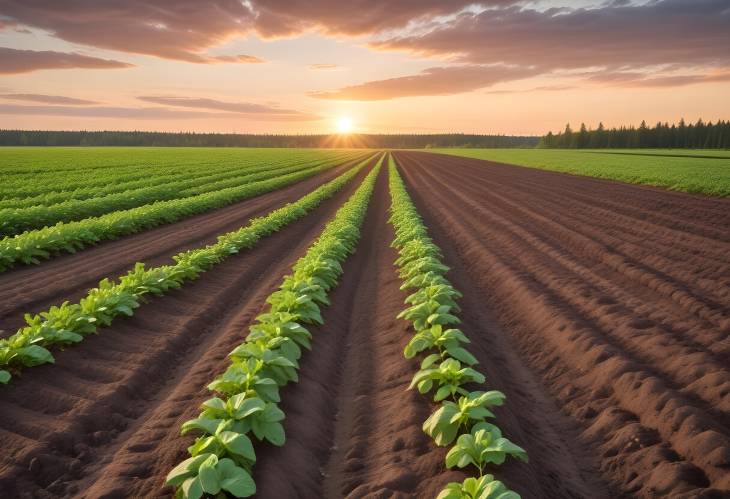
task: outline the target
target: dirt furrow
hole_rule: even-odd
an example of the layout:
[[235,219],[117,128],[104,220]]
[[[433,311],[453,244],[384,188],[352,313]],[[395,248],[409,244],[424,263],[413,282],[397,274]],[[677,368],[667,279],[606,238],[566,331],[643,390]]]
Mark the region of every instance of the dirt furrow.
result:
[[[730,315],[727,308],[694,290],[701,281],[692,270],[703,265],[701,261],[684,259],[672,261],[674,268],[681,268],[688,277],[688,282],[680,283],[663,272],[650,268],[634,255],[618,253],[612,245],[603,246],[595,242],[609,232],[601,226],[594,226],[566,223],[564,214],[555,211],[525,210],[518,205],[494,193],[480,193],[469,186],[460,186],[457,193],[478,210],[484,206],[488,206],[483,215],[498,220],[500,227],[508,232],[520,232],[522,237],[530,238],[533,244],[541,245],[540,251],[552,250],[554,259],[564,256],[563,260],[572,268],[583,268],[620,293],[628,292],[642,304],[635,305],[642,309],[644,301],[654,305],[652,312],[656,312],[656,304],[660,301],[662,313],[682,329],[690,328],[696,331],[690,341],[696,341],[709,351],[722,354],[722,362],[726,362],[730,349],[727,334],[730,329]],[[718,273],[714,274],[714,288],[722,291],[724,270],[730,267],[730,262]],[[424,176],[433,176],[431,169],[424,169]],[[495,237],[505,237],[499,229]],[[675,310],[678,304],[684,309]],[[660,323],[661,318],[651,317]],[[644,286],[634,286],[637,281]],[[729,298],[722,301],[728,303]]]
[[[669,385],[687,387],[685,395],[697,400],[704,410],[720,421],[721,426],[730,427],[730,400],[723,401],[722,393],[730,389],[730,374],[727,369],[728,355],[714,356],[698,349],[699,344],[691,337],[678,337],[676,331],[668,330],[658,321],[642,314],[640,309],[643,302],[625,293],[624,289],[631,289],[631,282],[620,276],[614,276],[614,283],[575,259],[564,256],[563,247],[547,245],[540,237],[524,230],[530,221],[520,222],[495,216],[496,206],[491,205],[489,210],[472,201],[467,194],[443,184],[432,195],[437,200],[444,203],[451,197],[459,199],[463,205],[460,212],[466,221],[470,213],[477,213],[479,218],[488,221],[493,233],[489,240],[489,250],[504,260],[512,259],[522,270],[527,272],[557,300],[574,308],[576,315],[586,319],[611,344],[620,346],[627,356],[643,365],[645,370],[661,375]],[[655,306],[662,301],[650,296],[649,301]],[[667,355],[679,360],[670,364],[666,363]],[[694,330],[702,334],[700,327],[695,323]],[[551,227],[553,221],[547,220],[546,226]],[[658,341],[664,348],[655,348]],[[580,261],[591,260],[587,255]],[[547,267],[551,272],[542,272]],[[470,226],[477,232],[478,227]],[[559,280],[554,275],[562,275]]]
[[[332,294],[332,304],[325,313],[325,326],[316,329],[314,347],[302,364],[300,383],[287,388],[283,398],[287,414],[287,444],[281,448],[267,448],[260,454],[255,473],[260,489],[259,497],[391,498],[435,497],[446,482],[464,479],[464,473],[446,470],[444,463],[446,448],[437,448],[420,428],[433,409],[427,398],[407,388],[419,362],[404,359],[402,352],[411,335],[406,323],[395,319],[405,300],[394,266],[396,252],[388,246],[393,237],[392,227],[387,224],[387,185],[382,177],[371,205],[359,249],[346,264],[342,282]],[[477,299],[463,299],[464,328],[468,335],[492,338],[487,347],[480,344],[474,352],[486,367],[490,387],[506,390],[512,404],[499,412],[499,422],[508,434],[529,450],[532,464],[513,463],[491,470],[526,497],[564,498],[569,497],[608,497],[605,485],[598,478],[585,451],[568,443],[575,437],[564,418],[539,388],[531,374],[521,367],[516,353],[502,341],[503,335],[494,321],[485,315]],[[481,294],[462,279],[469,271],[462,267],[456,283],[475,298]]]
[[[632,264],[638,260],[663,276],[676,275],[675,287],[680,287],[680,294],[687,294],[684,283],[689,280],[695,289],[701,289],[711,296],[701,296],[711,302],[712,293],[721,293],[715,298],[726,301],[730,298],[730,287],[713,285],[719,273],[730,264],[730,254],[711,251],[718,241],[676,229],[672,224],[668,227],[645,221],[646,216],[637,217],[626,217],[610,209],[595,210],[597,202],[585,202],[601,198],[594,196],[579,200],[576,192],[553,192],[552,184],[543,182],[535,189],[526,188],[523,181],[509,183],[491,180],[492,172],[491,168],[484,174],[479,175],[479,170],[467,165],[454,165],[447,162],[448,167],[456,174],[470,180],[463,188],[490,198],[498,198],[501,204],[510,204],[509,210],[548,215],[556,225],[560,224],[566,233],[572,237],[581,236],[575,229],[588,230],[585,244],[614,259],[623,255]],[[637,192],[629,204],[636,206],[635,213],[646,214],[647,208],[641,208],[643,189],[636,187]],[[698,197],[673,193],[677,198],[668,211],[673,215],[685,196],[694,201]],[[730,224],[730,216],[726,213],[713,218],[725,221],[726,225]],[[595,219],[601,220],[601,230],[591,230]],[[686,270],[687,265],[676,266],[677,262],[690,263],[692,269],[691,273]],[[702,277],[710,278],[707,287]],[[670,245],[666,244],[667,237],[674,242]],[[730,202],[725,209],[730,213]],[[570,203],[564,202],[567,194]],[[436,165],[431,158],[429,165]],[[444,156],[436,156],[437,162]],[[730,277],[724,280],[730,285]],[[687,214],[679,214],[682,219]]]
[[115,277],[127,271],[137,262],[141,261],[153,266],[168,263],[171,257],[179,252],[214,242],[219,235],[246,225],[251,218],[263,215],[274,209],[300,197],[340,174],[359,161],[350,161],[330,170],[281,189],[239,202],[229,206],[189,218],[85,249],[76,254],[60,256],[36,266],[20,267],[0,274],[0,328],[7,335],[24,325],[23,314],[30,312],[36,313],[65,300],[77,300],[84,296],[88,289],[97,285],[100,280],[106,277]]
[[[282,394],[287,442],[282,448],[267,447],[261,450],[255,470],[260,498],[300,497],[376,497],[373,491],[388,492],[394,497],[414,497],[418,490],[434,494],[443,470],[443,453],[429,448],[427,436],[420,431],[420,424],[428,415],[428,405],[419,395],[404,391],[410,379],[410,367],[401,354],[406,325],[394,321],[403,297],[399,289],[392,266],[394,255],[389,246],[386,209],[388,205],[387,172],[382,171],[363,226],[361,241],[356,251],[345,264],[343,278],[331,295],[331,305],[324,312],[325,325],[313,329],[313,349],[302,361],[299,382],[286,388]],[[389,461],[384,465],[383,453]]]
[[0,497],[132,497],[169,496],[170,491],[163,488],[164,476],[181,458],[191,438],[179,436],[180,423],[198,414],[199,404],[210,395],[204,386],[226,366],[225,355],[247,335],[247,326],[263,306],[265,299],[364,177],[363,171],[351,183],[304,218],[261,241],[255,249],[236,255],[187,285],[140,308],[132,318],[120,320],[80,345],[57,355],[57,364],[31,368],[0,393],[0,438],[8,451],[0,457]]
[[[595,446],[605,475],[624,492],[647,496],[668,492],[692,495],[730,489],[728,470],[730,463],[730,437],[725,410],[728,394],[727,369],[712,371],[703,364],[704,359],[686,350],[667,350],[667,338],[657,341],[663,333],[656,328],[608,330],[598,322],[604,315],[590,308],[590,293],[602,289],[587,273],[577,276],[567,262],[557,263],[537,246],[517,236],[527,220],[517,214],[510,227],[488,216],[494,199],[486,189],[479,197],[473,184],[454,171],[454,166],[429,163],[429,170],[419,166],[421,153],[399,153],[406,179],[435,230],[454,241],[461,259],[469,264],[485,293],[482,300],[520,349],[524,360],[533,371],[541,374],[546,387],[583,431],[582,440]],[[626,296],[616,295],[609,315],[628,322],[636,313],[626,302]],[[534,217],[528,230],[540,240],[554,231],[556,226]],[[645,313],[665,314],[666,301],[647,301]],[[699,377],[692,388],[680,370],[689,368]],[[681,395],[677,392],[702,392],[707,403]],[[671,382],[646,364],[650,359],[659,371],[675,373]],[[599,200],[613,195],[609,182],[602,193],[593,193]],[[719,253],[725,250],[723,241],[717,241],[707,249]],[[676,211],[670,194],[665,201],[668,213]],[[561,213],[544,212],[561,225]],[[596,219],[591,230],[602,231],[602,219]],[[620,284],[630,290],[642,284],[625,281]],[[490,176],[489,163],[480,166],[483,175]],[[550,174],[540,176],[546,186],[552,182]],[[563,182],[563,175],[553,174],[552,183]],[[522,172],[510,181],[520,183]],[[709,383],[715,391],[703,391]],[[498,191],[508,198],[507,188]],[[565,205],[570,205],[572,198],[564,198]],[[685,331],[690,339],[695,331]],[[617,184],[621,190],[631,187]],[[459,196],[454,192],[470,192]]]
[[[423,160],[455,168],[460,176],[483,183],[495,181],[504,188],[525,194],[530,194],[535,191],[552,194],[552,198],[560,199],[567,196],[574,202],[588,206],[606,208],[611,214],[627,217],[635,223],[648,222],[656,226],[654,230],[672,229],[715,240],[730,241],[730,236],[725,229],[729,216],[726,209],[729,200],[720,198],[697,195],[643,185],[637,185],[602,179],[560,173],[561,182],[551,182],[557,173],[548,171],[481,160],[434,154],[432,158]],[[605,193],[597,198],[594,193]]]

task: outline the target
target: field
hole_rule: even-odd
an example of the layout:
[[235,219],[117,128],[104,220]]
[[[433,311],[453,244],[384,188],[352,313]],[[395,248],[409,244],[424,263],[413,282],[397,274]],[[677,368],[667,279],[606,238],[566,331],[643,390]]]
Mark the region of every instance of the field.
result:
[[181,497],[340,498],[514,498],[729,497],[730,483],[730,198],[730,154],[720,151],[621,151],[465,150],[422,151],[136,148],[0,148],[0,385],[0,497]]
[[631,183],[657,186],[673,190],[717,196],[730,196],[730,151],[724,150],[635,149],[598,150],[512,149],[432,149],[433,152],[487,160],[578,175],[583,175]]

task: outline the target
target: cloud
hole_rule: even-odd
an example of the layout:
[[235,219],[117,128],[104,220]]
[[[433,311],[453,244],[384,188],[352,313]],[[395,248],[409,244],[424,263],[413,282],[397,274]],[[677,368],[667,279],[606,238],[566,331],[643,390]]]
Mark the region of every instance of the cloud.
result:
[[291,36],[309,31],[318,31],[330,35],[342,35],[351,36],[376,34],[386,30],[402,28],[413,22],[428,21],[440,16],[452,15],[475,3],[494,5],[514,4],[516,0],[489,0],[480,2],[472,0],[352,0],[344,3],[340,0],[260,0],[251,2],[256,13],[255,30],[265,37]]
[[[411,21],[456,13],[471,4],[474,0],[404,0],[395,2],[391,0],[354,0],[345,5],[339,0],[180,0],[173,1],[133,0],[102,2],[95,0],[76,0],[61,2],[54,0],[3,0],[0,4],[0,14],[5,25],[24,25],[44,30],[65,41],[101,48],[198,63],[235,62],[261,62],[253,56],[211,56],[204,52],[235,38],[255,33],[265,37],[293,36],[308,31],[318,31],[333,35],[366,35],[388,29],[406,26]],[[496,4],[510,3],[514,0],[491,0]]]
[[[6,104],[0,104],[0,114],[19,115],[32,115],[55,116],[110,118],[137,119],[183,119],[216,117],[215,113],[206,113],[202,112],[173,110],[164,108],[136,108],[101,106],[86,107],[66,106],[37,106]],[[219,117],[225,113],[218,113]]]
[[376,80],[331,91],[311,92],[307,94],[312,97],[324,99],[368,101],[417,96],[433,96],[448,95],[476,90],[501,82],[526,78],[534,75],[535,71],[528,68],[518,68],[501,65],[484,66],[480,65],[469,65],[467,66],[435,67],[427,69],[418,74],[381,80]]
[[341,65],[335,64],[320,63],[318,64],[312,64],[308,66],[309,69],[314,70],[328,71],[341,69],[342,67]]
[[0,47],[0,74],[17,74],[46,69],[66,69],[77,68],[94,69],[127,68],[134,66],[120,61],[97,58],[75,53],[70,53],[51,51],[22,50],[4,47]]
[[618,68],[638,68],[663,64],[678,64],[689,66],[730,63],[730,11],[727,0],[664,0],[635,5],[621,2],[588,9],[550,9],[543,11],[513,6],[486,10],[477,13],[467,12],[424,33],[394,37],[370,43],[375,49],[404,51],[432,57],[450,57],[459,62],[478,64],[493,64],[502,63],[540,68],[546,73],[552,70],[595,67]]
[[61,96],[38,94],[25,94],[18,93],[14,94],[0,94],[0,98],[8,100],[16,100],[50,104],[73,105],[91,105],[98,104],[98,102],[83,99]]
[[198,63],[237,62],[261,62],[253,56],[211,56],[204,53],[207,48],[219,45],[236,36],[247,34],[255,17],[242,1],[234,0],[181,0],[177,1],[133,0],[102,2],[95,0],[76,0],[60,2],[53,0],[3,0],[0,4],[0,15],[16,23],[42,29],[65,41],[102,48]]
[[730,70],[725,69],[720,71],[710,73],[688,74],[669,74],[657,76],[640,72],[630,72],[626,71],[612,72],[600,72],[590,73],[585,81],[625,87],[675,87],[706,83],[730,81]]
[[251,55],[240,54],[238,55],[230,55],[208,56],[206,58],[208,62],[236,63],[242,63],[257,64],[267,62],[262,59]]
[[233,113],[259,115],[265,118],[282,119],[309,121],[320,118],[316,116],[289,109],[283,109],[275,106],[252,103],[229,102],[206,98],[197,98],[173,96],[141,96],[137,99],[147,102],[169,106],[218,110]]
[[[167,107],[142,107],[98,106],[54,105],[39,106],[15,104],[0,104],[0,114],[12,115],[61,116],[84,118],[104,118],[150,120],[210,119],[240,120],[251,121],[277,121],[281,122],[300,121],[315,121],[322,118],[302,113],[294,114],[269,114],[249,111],[243,112],[232,112],[225,110],[221,112],[203,111],[191,109],[175,109]],[[213,104],[206,106],[202,104],[196,106],[192,101],[190,108],[220,109]]]
[[578,87],[571,85],[546,85],[544,86],[540,86],[527,89],[513,90],[507,89],[486,91],[485,94],[509,94],[522,93],[545,92],[564,91],[577,89]]

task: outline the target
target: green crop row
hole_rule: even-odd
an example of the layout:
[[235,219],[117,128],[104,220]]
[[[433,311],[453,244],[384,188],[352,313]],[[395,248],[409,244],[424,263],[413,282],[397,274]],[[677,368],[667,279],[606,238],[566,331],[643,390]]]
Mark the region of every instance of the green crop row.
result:
[[285,277],[279,289],[268,297],[269,310],[258,317],[245,340],[229,354],[230,366],[207,387],[218,395],[204,402],[200,416],[183,424],[182,433],[196,431],[202,433],[188,449],[190,456],[168,473],[167,484],[176,487],[178,498],[198,499],[204,495],[230,494],[235,497],[250,497],[257,489],[250,472],[256,460],[253,441],[267,441],[278,446],[284,445],[285,437],[282,421],[285,415],[278,405],[280,388],[298,380],[297,371],[302,350],[311,348],[311,334],[305,326],[323,324],[320,308],[329,303],[327,294],[337,283],[342,271],[341,264],[355,249],[360,236],[360,229],[382,162],[382,158],[347,202],[342,206],[304,256],[294,265],[292,274]]
[[157,202],[152,204],[73,222],[63,223],[0,240],[0,272],[18,264],[39,264],[41,259],[47,259],[58,253],[74,253],[78,250],[103,240],[114,239],[178,220],[284,187],[333,167],[337,164],[335,162],[269,179],[198,195],[187,198]]
[[[99,192],[90,197],[95,197],[117,191],[111,188],[118,184],[131,184],[141,187],[146,179],[155,182],[161,178],[176,179],[178,175],[195,174],[199,175],[209,172],[224,172],[242,165],[257,165],[283,162],[290,163],[334,159],[346,151],[321,150],[243,149],[213,148],[209,149],[171,148],[32,148],[23,149],[2,148],[0,152],[0,175],[4,179],[0,186],[0,200],[10,202],[45,195],[56,196],[66,194],[61,200],[73,199],[76,194],[83,195],[87,190]],[[11,174],[14,170],[24,164],[34,165],[27,173]],[[64,171],[56,170],[54,166],[64,166]]]
[[509,455],[526,462],[528,456],[523,449],[502,436],[501,429],[485,420],[494,417],[490,407],[503,405],[505,395],[498,391],[469,391],[466,386],[485,383],[485,376],[474,368],[478,361],[464,346],[469,343],[467,336],[456,327],[460,321],[455,314],[460,310],[456,302],[461,295],[444,276],[449,269],[441,262],[442,256],[440,249],[429,237],[427,229],[409,195],[391,156],[389,162],[389,184],[391,196],[391,221],[396,235],[392,245],[400,253],[396,263],[399,275],[403,282],[401,289],[412,291],[405,302],[408,307],[397,316],[410,322],[416,332],[403,351],[406,358],[423,357],[420,366],[409,387],[425,394],[433,393],[433,400],[440,405],[423,424],[423,431],[433,438],[437,446],[453,445],[446,456],[445,463],[448,468],[474,466],[478,471],[478,476],[468,478],[462,483],[452,482],[438,495],[438,499],[519,499],[519,494],[509,490],[491,475],[483,473],[487,464],[502,464]]
[[[81,201],[92,198],[98,198],[118,193],[136,191],[143,193],[146,189],[204,178],[211,180],[235,175],[239,172],[255,172],[268,168],[272,169],[287,166],[313,164],[317,162],[346,160],[356,155],[351,151],[326,156],[322,155],[311,157],[275,157],[262,159],[256,156],[244,156],[233,165],[200,163],[194,165],[157,167],[148,165],[132,176],[116,170],[104,172],[93,171],[93,178],[104,181],[102,185],[79,187],[78,182],[73,183],[70,190],[61,189],[53,182],[48,183],[43,192],[29,196],[13,190],[13,196],[0,199],[0,209],[14,208],[19,209],[42,205],[47,206],[73,201]],[[21,179],[16,179],[16,184],[22,188],[38,187],[39,180],[37,175],[26,175]],[[4,187],[6,191],[9,187],[6,182]],[[89,172],[78,172],[89,176]]]
[[259,239],[276,231],[287,224],[304,216],[324,200],[332,196],[350,180],[369,162],[370,157],[353,168],[296,201],[273,211],[264,217],[252,219],[248,225],[238,230],[219,236],[217,243],[198,249],[183,252],[173,257],[175,264],[146,269],[143,263],[137,263],[133,270],[121,277],[117,283],[105,279],[76,304],[65,302],[37,315],[27,314],[25,318],[28,325],[6,339],[0,339],[0,383],[7,383],[11,378],[10,370],[55,362],[49,348],[56,345],[68,345],[80,342],[89,334],[97,332],[99,327],[108,325],[119,315],[131,316],[146,294],[160,295],[171,289],[179,288],[183,282],[194,279],[201,273],[241,250],[253,247]]
[[79,220],[121,210],[125,210],[164,200],[180,199],[218,190],[263,180],[331,163],[328,159],[313,162],[275,167],[264,165],[254,168],[247,166],[228,171],[181,181],[168,181],[160,185],[116,193],[84,200],[70,200],[49,206],[35,206],[17,209],[0,209],[0,235],[5,236],[20,234],[26,231],[38,229],[58,223]]

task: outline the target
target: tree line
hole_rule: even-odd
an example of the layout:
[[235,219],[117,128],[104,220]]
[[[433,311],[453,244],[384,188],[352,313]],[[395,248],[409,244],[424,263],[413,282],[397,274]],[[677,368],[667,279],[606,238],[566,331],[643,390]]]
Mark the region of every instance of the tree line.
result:
[[127,131],[53,131],[31,130],[0,130],[0,146],[174,146],[197,147],[280,147],[303,148],[359,147],[368,148],[424,148],[447,147],[497,148],[516,147],[536,147],[540,137],[530,136],[448,134],[370,134],[294,135],[194,133],[178,133]]
[[556,134],[550,132],[539,140],[538,147],[545,148],[690,148],[704,149],[730,148],[730,121],[704,122],[700,119],[695,123],[687,123],[682,119],[678,124],[658,123],[653,127],[648,127],[644,120],[638,128],[632,126],[606,129],[601,122],[595,130],[589,129],[583,123],[578,131],[571,130],[570,124],[566,125],[565,130]]

